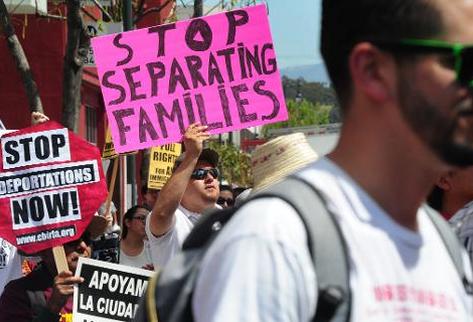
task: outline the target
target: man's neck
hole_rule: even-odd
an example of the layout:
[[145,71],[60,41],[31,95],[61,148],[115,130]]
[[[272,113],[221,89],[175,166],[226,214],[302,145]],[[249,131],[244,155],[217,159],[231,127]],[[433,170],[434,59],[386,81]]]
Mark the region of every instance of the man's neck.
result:
[[[126,240],[126,244],[131,248],[141,249],[143,246],[144,245],[143,238],[141,235],[132,233],[129,231],[127,236],[125,240]],[[136,247],[137,244],[140,247]]]
[[461,196],[455,197],[457,196],[450,195],[446,192],[442,202],[442,213],[446,213],[451,215],[452,216],[457,212],[460,210],[470,202],[472,201],[472,199]]
[[181,202],[181,206],[190,212],[194,213],[201,214],[207,209],[210,209],[215,207],[215,203],[207,202],[209,203],[193,204],[185,204]]
[[[439,174],[439,161],[434,159],[427,151],[409,150],[404,147],[408,146],[411,150],[414,145],[408,145],[402,142],[395,141],[404,139],[399,137],[379,134],[379,128],[373,132],[367,131],[352,131],[349,127],[347,132],[342,134],[336,149],[328,157],[346,171],[397,223],[411,230],[417,230],[417,211],[427,196]],[[417,149],[426,149],[420,143]]]

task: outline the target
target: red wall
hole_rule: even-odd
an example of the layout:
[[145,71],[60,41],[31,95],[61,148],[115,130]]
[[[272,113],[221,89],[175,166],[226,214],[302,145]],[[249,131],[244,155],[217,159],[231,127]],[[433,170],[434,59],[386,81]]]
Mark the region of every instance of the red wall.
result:
[[[62,112],[62,101],[63,59],[65,51],[67,33],[66,20],[40,18],[33,15],[13,15],[12,19],[16,32],[24,50],[32,71],[34,79],[38,86],[45,113],[52,119],[60,121]],[[8,128],[20,128],[28,126],[30,122],[30,112],[24,88],[15,64],[6,43],[4,35],[0,35],[0,118]],[[82,92],[82,102],[98,108],[97,115],[98,123],[97,132],[99,143],[103,145],[103,128],[104,112],[102,100],[97,77],[94,69],[89,69],[90,73],[85,71]],[[162,12],[147,15],[141,20],[138,27],[141,28],[161,23],[169,13],[172,6],[168,5]],[[67,12],[64,6],[54,6],[49,2],[48,7],[48,13],[65,16]],[[166,0],[147,0],[144,10],[159,6]],[[81,121],[79,127],[79,134],[85,135],[85,111],[81,108]],[[98,10],[91,10],[95,14]]]
[[[24,50],[32,71],[34,79],[37,83],[45,114],[54,120],[60,122],[62,113],[63,63],[67,38],[67,28],[65,20],[52,19],[35,17],[34,15],[14,15],[12,18],[16,31]],[[4,35],[0,33],[0,118],[7,128],[16,129],[30,126],[30,112],[24,88],[15,64],[6,43]],[[83,82],[81,91],[82,103],[78,132],[80,136],[86,137],[86,120],[85,105],[97,109],[97,145],[101,150],[103,146],[106,122],[106,117],[101,94],[95,68],[84,68]],[[142,28],[163,23],[164,19],[168,16],[172,5],[172,1],[168,6],[159,12],[146,15],[139,23],[137,28]],[[63,5],[55,6],[49,3],[48,8],[49,14],[66,16],[67,10]],[[159,6],[167,0],[147,0],[144,10]],[[138,195],[141,186],[139,176],[141,161],[141,153],[137,153],[136,170],[138,186]],[[99,12],[98,9],[88,10],[95,15]]]
[[[45,113],[52,119],[60,120],[61,114],[62,90],[62,71],[64,51],[66,40],[66,33],[65,20],[53,20],[42,18],[37,18],[31,15],[14,15],[12,19],[19,39],[22,45],[31,68],[33,76],[38,86]],[[0,100],[1,108],[0,117],[7,128],[21,128],[30,125],[30,112],[25,91],[14,61],[7,46],[4,35],[0,39]]]

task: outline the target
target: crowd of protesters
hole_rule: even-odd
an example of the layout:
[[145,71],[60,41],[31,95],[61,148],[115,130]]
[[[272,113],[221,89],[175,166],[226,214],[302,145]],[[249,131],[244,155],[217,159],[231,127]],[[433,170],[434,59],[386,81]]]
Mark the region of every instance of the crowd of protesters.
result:
[[[16,248],[1,238],[0,263],[0,295],[0,321],[72,321],[72,303],[73,285],[84,282],[82,278],[74,276],[79,257],[93,258],[97,260],[150,270],[164,266],[180,248],[183,241],[202,212],[208,208],[219,208],[233,206],[235,200],[231,186],[224,185],[221,192],[219,188],[221,177],[218,168],[219,157],[216,151],[209,149],[202,149],[204,140],[209,137],[205,127],[198,124],[192,124],[187,131],[183,141],[186,151],[177,159],[173,175],[161,190],[149,189],[146,184],[142,188],[142,203],[131,207],[121,217],[113,201],[103,203],[97,211],[87,229],[79,239],[63,244],[69,270],[58,272],[51,249],[32,254],[19,253]],[[33,124],[48,121],[47,117],[38,113],[33,113]]]
[[[113,203],[102,205],[86,231],[80,238],[64,245],[69,270],[57,273],[51,251],[46,250],[34,255],[38,260],[35,268],[23,276],[18,252],[5,241],[1,240],[0,270],[0,321],[66,321],[71,314],[73,286],[84,281],[74,275],[78,257],[86,257],[151,270],[163,269],[179,253],[185,240],[205,212],[238,206],[236,214],[211,245],[203,259],[192,300],[192,317],[197,322],[237,321],[311,321],[319,312],[318,299],[328,295],[318,291],[317,272],[312,262],[305,225],[289,202],[273,197],[254,199],[250,198],[292,174],[309,183],[320,195],[338,223],[347,250],[351,293],[348,321],[473,321],[472,280],[471,259],[458,242],[464,276],[459,275],[441,236],[430,219],[438,215],[425,205],[426,201],[449,221],[473,258],[473,169],[473,131],[470,118],[473,113],[472,81],[473,57],[470,47],[461,45],[473,43],[473,5],[466,0],[442,1],[405,0],[385,1],[323,0],[322,52],[345,117],[338,146],[328,156],[320,157],[311,149],[302,133],[278,137],[256,148],[252,155],[253,186],[237,187],[222,183],[218,152],[204,146],[210,136],[207,126],[197,123],[189,125],[183,136],[184,151],[176,161],[172,175],[160,191],[142,187],[142,202],[119,215]],[[446,62],[445,55],[456,61],[452,64]]]
[[[59,316],[61,321],[70,321],[72,312],[72,303],[73,285],[84,281],[74,275],[79,256],[150,270],[163,267],[180,251],[183,242],[203,212],[212,208],[219,209],[233,207],[238,198],[241,202],[251,194],[252,188],[223,184],[219,168],[219,154],[210,148],[203,148],[205,142],[209,137],[206,126],[191,124],[183,137],[184,153],[176,160],[173,174],[161,190],[148,189],[146,185],[142,187],[142,203],[131,207],[121,217],[113,201],[103,203],[97,211],[86,231],[80,238],[64,245],[69,270],[57,272],[51,249],[32,254],[18,254],[17,249],[2,239],[3,269],[0,273],[5,290],[0,298],[0,321],[57,321]],[[253,170],[256,190],[275,182],[317,158],[316,154],[308,144],[303,134],[294,134],[275,139],[257,148],[253,155]],[[44,115],[40,115],[39,123],[49,120]],[[275,162],[260,162],[269,160],[276,157]]]

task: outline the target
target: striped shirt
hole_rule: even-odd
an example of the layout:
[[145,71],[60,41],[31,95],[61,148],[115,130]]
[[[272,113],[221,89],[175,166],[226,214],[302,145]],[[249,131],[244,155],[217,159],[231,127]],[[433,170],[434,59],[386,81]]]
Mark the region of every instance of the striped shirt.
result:
[[455,213],[449,221],[452,227],[455,231],[460,240],[460,241],[467,251],[471,262],[473,263],[473,200],[472,202],[467,203],[464,207]]

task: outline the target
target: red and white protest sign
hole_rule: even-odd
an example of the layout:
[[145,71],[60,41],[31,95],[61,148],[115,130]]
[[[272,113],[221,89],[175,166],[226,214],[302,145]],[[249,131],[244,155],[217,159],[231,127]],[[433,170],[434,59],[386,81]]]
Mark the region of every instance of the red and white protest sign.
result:
[[97,148],[57,123],[51,121],[27,128],[4,135],[1,139],[0,192],[0,236],[28,254],[63,244],[79,237],[86,229],[94,214],[107,196],[107,189],[101,164],[101,156]]
[[207,125],[210,133],[215,134],[287,120],[288,116],[265,5],[258,5],[204,17],[115,34],[92,38],[94,54],[115,149],[118,153],[122,153],[180,141],[189,124],[197,122]]

